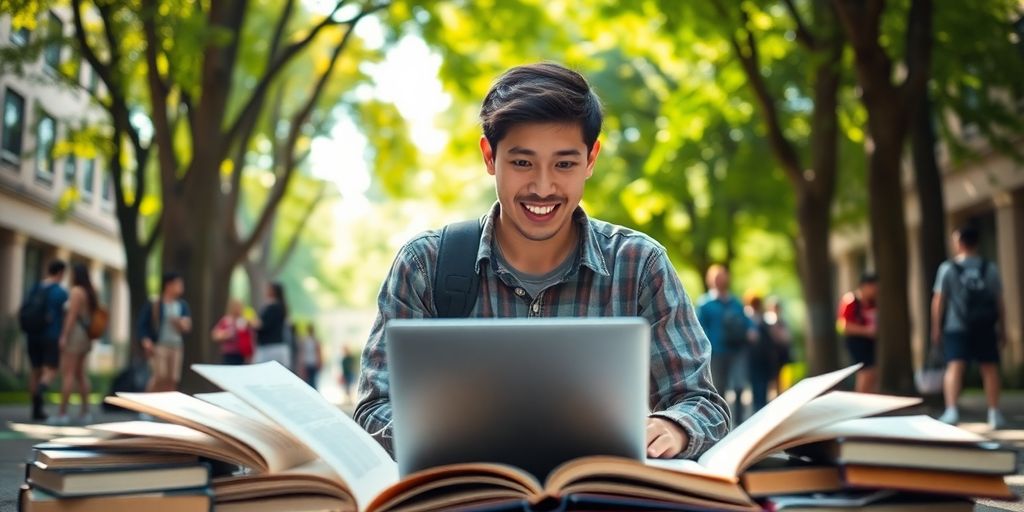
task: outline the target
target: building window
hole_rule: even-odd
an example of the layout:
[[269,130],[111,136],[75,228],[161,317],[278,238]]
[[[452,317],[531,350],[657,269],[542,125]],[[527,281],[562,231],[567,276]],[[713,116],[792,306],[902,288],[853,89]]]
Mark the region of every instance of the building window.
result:
[[14,29],[13,26],[10,35],[10,40],[14,45],[19,46],[26,46],[29,42],[31,33],[29,29],[22,27],[23,28]]
[[61,19],[50,11],[48,18],[48,23],[47,38],[52,40],[47,43],[43,51],[44,61],[49,68],[55,71],[59,69],[61,58],[61,42],[63,35],[63,23]]
[[5,93],[3,114],[2,148],[0,152],[0,156],[5,160],[16,163],[20,161],[22,149],[22,141],[24,122],[24,98],[9,88]]
[[64,185],[66,188],[75,187],[77,188],[77,161],[74,155],[70,155],[65,159],[64,174]]
[[36,138],[35,164],[36,176],[37,180],[50,184],[53,182],[54,169],[55,163],[53,156],[53,149],[56,137],[56,122],[52,117],[41,111],[40,112],[40,118],[37,125]]
[[102,182],[101,197],[103,203],[108,204],[112,202],[113,188],[111,176],[111,172],[103,172],[102,175]]
[[82,199],[87,202],[91,202],[93,196],[95,180],[95,159],[87,159],[84,164],[82,176],[82,181],[80,189]]

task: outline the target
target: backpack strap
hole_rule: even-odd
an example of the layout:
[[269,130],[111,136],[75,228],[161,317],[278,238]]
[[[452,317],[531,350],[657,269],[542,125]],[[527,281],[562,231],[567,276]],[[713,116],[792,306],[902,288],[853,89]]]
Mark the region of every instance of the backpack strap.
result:
[[447,225],[442,230],[433,286],[433,300],[438,318],[460,318],[467,317],[475,305],[479,287],[479,275],[475,270],[476,260],[481,237],[481,228],[479,220],[469,220]]

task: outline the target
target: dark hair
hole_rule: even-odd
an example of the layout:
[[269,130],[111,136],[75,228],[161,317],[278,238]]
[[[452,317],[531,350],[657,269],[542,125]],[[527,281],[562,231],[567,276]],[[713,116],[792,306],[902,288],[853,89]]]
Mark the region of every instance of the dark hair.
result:
[[182,279],[181,273],[170,271],[162,274],[161,285],[161,293],[165,292],[169,284],[177,280]]
[[878,277],[876,273],[868,271],[861,274],[859,282],[860,285],[878,283]]
[[92,284],[88,270],[85,265],[77,263],[72,266],[72,278],[71,282],[72,286],[81,286],[86,292],[89,305],[91,311],[95,310],[98,305],[98,299],[97,294]]
[[47,269],[47,276],[56,276],[65,271],[67,266],[65,262],[58,259],[59,260],[54,260],[49,263]]
[[274,281],[269,285],[272,292],[273,296],[282,307],[285,317],[289,316],[288,315],[288,310],[283,283],[278,281]]
[[978,245],[980,240],[980,232],[973,224],[968,224],[958,228],[956,231],[960,244],[967,248],[975,249]]
[[572,122],[579,123],[588,152],[592,149],[601,129],[603,116],[599,99],[582,75],[556,63],[545,62],[511,68],[499,77],[484,98],[480,114],[484,134],[493,151],[514,124],[533,122]]

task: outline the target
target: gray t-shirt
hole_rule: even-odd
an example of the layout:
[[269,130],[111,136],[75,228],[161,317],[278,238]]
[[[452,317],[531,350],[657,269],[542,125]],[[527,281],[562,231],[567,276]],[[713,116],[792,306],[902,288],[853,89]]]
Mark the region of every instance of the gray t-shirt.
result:
[[[945,300],[945,318],[943,330],[949,332],[962,332],[966,330],[963,314],[965,307],[966,293],[963,285],[952,262],[946,260],[939,267],[934,285],[933,292],[942,294]],[[1001,282],[998,270],[994,262],[974,256],[957,260],[963,268],[965,278],[980,276],[982,262],[986,264],[985,273],[986,288],[999,297],[1001,293]]]
[[546,274],[538,275],[524,273],[517,270],[506,260],[499,246],[494,243],[494,252],[498,265],[507,270],[519,281],[526,292],[531,298],[535,298],[547,288],[559,283],[568,273],[577,259],[579,249],[577,248],[561,263],[554,269]]
[[161,346],[170,347],[178,347],[183,345],[183,340],[180,332],[172,325],[174,321],[182,316],[182,307],[180,301],[175,301],[170,303],[162,303],[163,313],[163,321],[160,329],[158,342]]

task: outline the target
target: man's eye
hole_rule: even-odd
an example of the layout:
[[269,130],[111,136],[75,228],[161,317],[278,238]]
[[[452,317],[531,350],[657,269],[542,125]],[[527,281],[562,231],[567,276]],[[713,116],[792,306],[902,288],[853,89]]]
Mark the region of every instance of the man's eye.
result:
[[556,168],[565,170],[566,169],[570,169],[576,166],[578,162],[568,161],[562,161],[556,163]]
[[511,165],[518,167],[528,167],[532,164],[529,161],[520,159],[521,160],[515,160],[511,161]]

